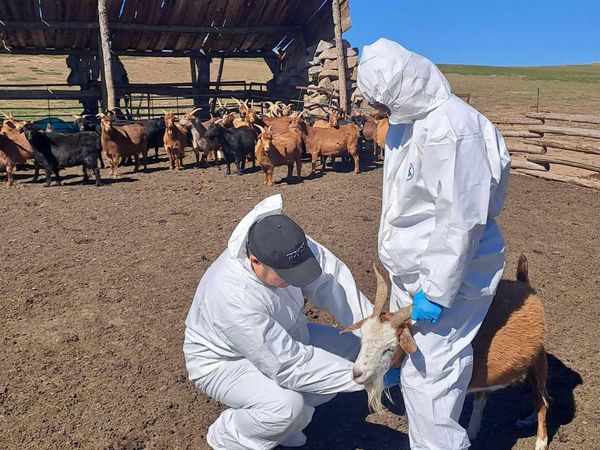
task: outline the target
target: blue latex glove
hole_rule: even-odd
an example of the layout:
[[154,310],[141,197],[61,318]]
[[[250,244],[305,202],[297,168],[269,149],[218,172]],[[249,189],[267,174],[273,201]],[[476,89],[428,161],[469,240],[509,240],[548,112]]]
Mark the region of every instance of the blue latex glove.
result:
[[384,376],[384,388],[387,389],[396,386],[400,384],[400,368],[390,368],[386,373]]
[[438,321],[442,313],[443,309],[442,307],[428,300],[426,296],[422,290],[417,292],[413,298],[413,309],[411,315],[411,319],[417,321],[423,321],[432,322],[434,325]]

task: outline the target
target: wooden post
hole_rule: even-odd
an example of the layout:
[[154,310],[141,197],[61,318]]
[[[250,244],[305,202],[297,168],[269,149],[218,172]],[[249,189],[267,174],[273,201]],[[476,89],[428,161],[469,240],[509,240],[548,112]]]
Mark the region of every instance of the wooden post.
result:
[[[207,93],[209,89],[210,79],[210,67],[211,59],[207,57],[196,57],[197,80],[198,90],[201,95]],[[205,95],[198,98],[197,106],[203,109],[205,116],[208,117],[209,113],[209,108],[208,97]]]
[[343,46],[342,35],[341,15],[340,10],[339,0],[332,0],[332,7],[333,19],[334,25],[335,41],[337,53],[339,88],[340,102],[340,107],[344,113],[348,114],[348,105],[346,79],[346,65],[345,50]]
[[[222,77],[224,66],[224,64],[225,58],[220,58],[220,59],[217,76],[216,81],[215,90],[219,91],[220,89],[220,84]],[[212,101],[211,106],[212,111],[214,111],[216,107],[217,101],[218,96],[215,96]]]
[[111,54],[110,45],[110,31],[108,25],[107,0],[98,0],[98,13],[100,36],[100,47],[102,56],[103,66],[102,80],[106,90],[106,94],[107,98],[105,99],[106,109],[110,111],[114,110],[115,106],[115,92],[112,74]]
[[191,80],[192,86],[193,103],[194,107],[199,106],[199,97],[198,80],[196,66],[195,57],[190,57]]

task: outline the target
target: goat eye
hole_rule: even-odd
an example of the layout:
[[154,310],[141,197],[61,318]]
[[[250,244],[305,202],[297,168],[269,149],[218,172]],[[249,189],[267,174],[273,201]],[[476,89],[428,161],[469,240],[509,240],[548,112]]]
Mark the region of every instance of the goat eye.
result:
[[393,349],[391,348],[387,348],[389,349],[385,349],[383,353],[384,355],[389,353],[393,351]]

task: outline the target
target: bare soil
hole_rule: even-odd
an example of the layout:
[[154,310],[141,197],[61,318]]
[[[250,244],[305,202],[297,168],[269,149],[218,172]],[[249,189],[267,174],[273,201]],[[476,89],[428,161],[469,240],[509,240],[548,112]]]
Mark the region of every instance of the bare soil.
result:
[[[18,172],[15,188],[0,187],[0,293],[0,347],[0,449],[206,449],[205,432],[224,407],[201,394],[187,378],[182,351],[184,320],[200,277],[225,247],[229,236],[239,219],[265,196],[279,192],[284,195],[285,211],[305,227],[306,231],[346,261],[366,294],[373,295],[375,285],[370,263],[375,261],[382,169],[368,160],[359,176],[351,175],[351,165],[339,164],[324,175],[296,184],[277,183],[272,189],[262,186],[263,174],[257,170],[242,176],[226,176],[224,170],[191,168],[192,157],[188,154],[186,171],[168,172],[164,156],[145,173],[133,174],[131,166],[122,169],[123,176],[100,187],[81,186],[79,170],[70,170],[64,186],[47,188],[28,182],[32,172]],[[518,255],[523,251],[528,256],[531,278],[545,302],[547,317],[547,348],[550,354],[549,389],[552,400],[548,426],[554,450],[600,448],[599,283],[600,192],[513,174],[505,211],[499,220],[508,242],[507,278],[513,278]],[[391,412],[369,415],[364,393],[346,394],[317,409],[313,422],[307,429],[308,449],[407,449],[406,425],[401,398],[396,388]],[[531,396],[527,383],[491,395],[476,449],[533,449],[535,430],[518,430],[513,423],[531,412]],[[308,317],[315,322],[333,323],[329,314],[309,308]],[[285,169],[278,168],[274,180],[284,175]]]

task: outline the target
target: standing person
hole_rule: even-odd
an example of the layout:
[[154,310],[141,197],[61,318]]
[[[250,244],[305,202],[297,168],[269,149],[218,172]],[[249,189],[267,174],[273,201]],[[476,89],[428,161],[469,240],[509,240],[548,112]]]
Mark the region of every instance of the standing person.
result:
[[363,96],[376,108],[388,115],[390,125],[386,140],[382,210],[378,242],[380,259],[389,271],[392,284],[391,308],[396,309],[413,303],[412,319],[417,321],[413,331],[419,351],[406,358],[401,371],[401,383],[408,419],[411,448],[424,450],[467,449],[470,445],[466,432],[458,422],[472,373],[472,342],[488,310],[504,268],[504,239],[494,219],[503,208],[510,166],[510,157],[502,137],[492,123],[476,110],[452,94],[449,83],[436,66],[425,58],[407,50],[397,43],[386,39],[381,39],[364,48],[358,71],[358,86]]
[[305,297],[310,298],[318,308],[328,308],[342,325],[346,326],[372,314],[372,306],[366,297],[359,291],[347,266],[323,246],[305,235],[301,227],[282,213],[282,197],[275,194],[262,201],[238,224],[230,238],[228,247],[205,273],[200,282],[186,320],[184,351],[189,378],[207,395],[229,406],[210,427],[206,438],[213,449],[271,449],[279,444],[290,447],[300,446],[307,442],[302,430],[310,423],[315,407],[332,399],[336,393],[357,391],[364,388],[352,380],[352,362],[358,354],[361,342],[355,335],[340,335],[337,329],[308,323],[303,311]]

